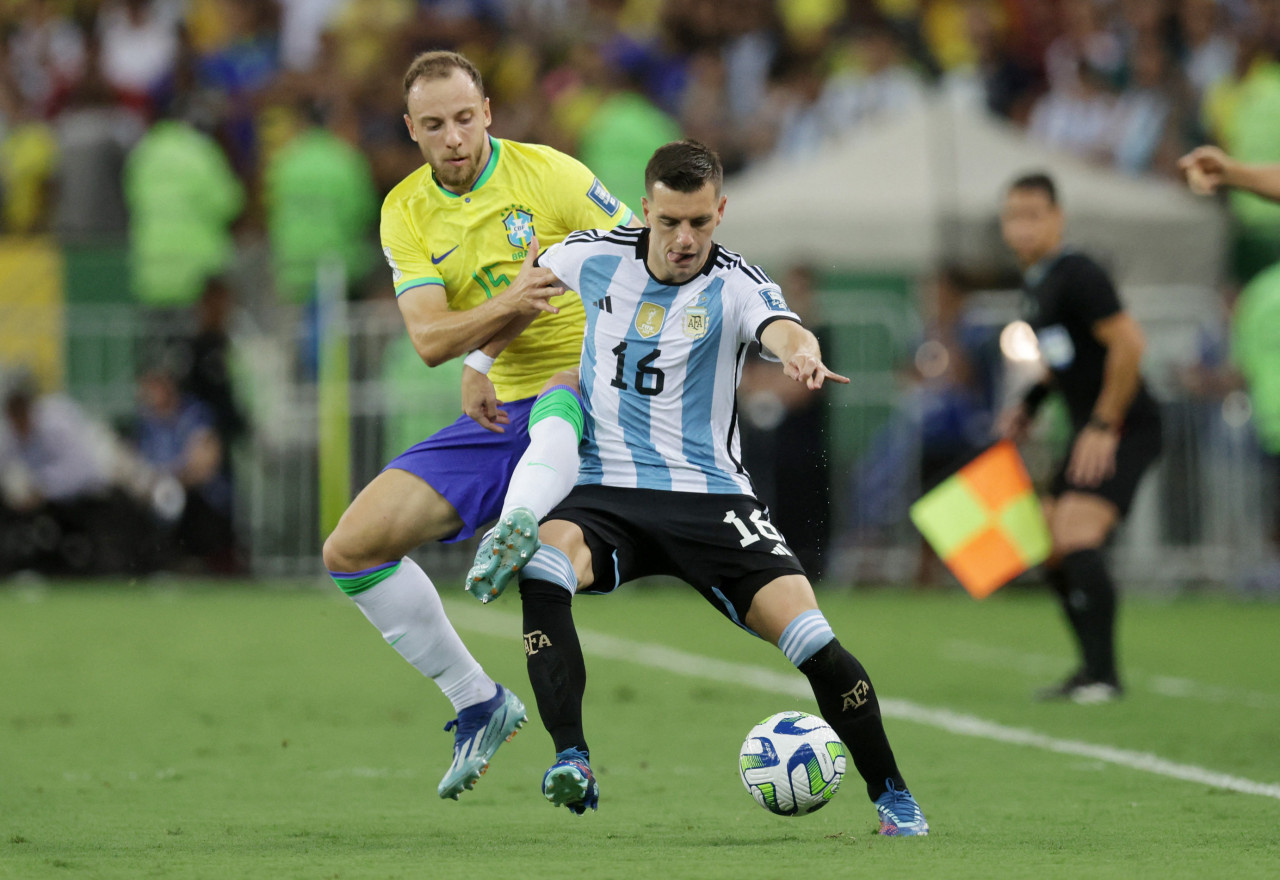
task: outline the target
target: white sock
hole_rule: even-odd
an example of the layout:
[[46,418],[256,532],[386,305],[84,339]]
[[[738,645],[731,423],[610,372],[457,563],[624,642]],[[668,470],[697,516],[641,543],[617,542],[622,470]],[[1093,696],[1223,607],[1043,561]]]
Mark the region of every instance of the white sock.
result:
[[496,694],[496,684],[471,655],[450,623],[432,581],[414,561],[406,557],[402,559],[396,572],[371,588],[352,597],[353,601],[393,648],[421,673],[435,681],[457,710],[488,700]]
[[570,422],[557,416],[546,416],[529,428],[530,444],[516,466],[502,506],[502,515],[517,507],[527,507],[540,520],[570,492],[576,482],[579,468],[578,432]]

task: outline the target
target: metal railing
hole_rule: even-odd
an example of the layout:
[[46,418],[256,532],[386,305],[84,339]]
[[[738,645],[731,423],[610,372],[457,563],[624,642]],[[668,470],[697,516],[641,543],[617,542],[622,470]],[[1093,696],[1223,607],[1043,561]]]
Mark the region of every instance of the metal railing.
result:
[[[1145,483],[1114,548],[1121,577],[1141,584],[1229,583],[1240,567],[1262,558],[1266,551],[1266,499],[1248,412],[1238,396],[1214,402],[1192,400],[1168,382],[1155,381],[1165,415],[1166,453]],[[264,577],[309,576],[322,572],[318,481],[317,321],[306,309],[280,307],[234,325],[235,374],[253,426],[246,441],[233,452],[236,493],[236,526],[255,573]],[[919,336],[919,322],[909,305],[871,296],[828,311],[839,348],[829,358],[855,380],[841,389],[828,426],[833,530],[829,575],[831,579],[909,581],[914,576],[921,541],[903,515],[873,534],[853,528],[869,516],[849,486],[871,443],[905,402],[901,372]],[[351,494],[367,483],[416,430],[424,436],[433,425],[411,423],[427,409],[444,418],[459,411],[456,369],[404,368],[407,342],[401,317],[392,303],[350,302],[342,326],[329,328],[348,345]],[[66,329],[72,393],[93,413],[113,423],[133,412],[135,368],[156,331],[154,316],[130,306],[73,306],[67,308]],[[1158,361],[1148,366],[1148,374],[1164,376],[1171,358],[1183,356],[1187,336],[1200,311],[1173,308],[1140,314]],[[470,559],[473,543],[425,547],[417,555],[435,570],[461,572]],[[1031,470],[1041,477],[1053,454],[1048,441],[1041,439],[1024,450]],[[899,501],[906,504],[919,490],[918,463],[908,457]],[[985,310],[994,326],[1007,315],[998,302]]]

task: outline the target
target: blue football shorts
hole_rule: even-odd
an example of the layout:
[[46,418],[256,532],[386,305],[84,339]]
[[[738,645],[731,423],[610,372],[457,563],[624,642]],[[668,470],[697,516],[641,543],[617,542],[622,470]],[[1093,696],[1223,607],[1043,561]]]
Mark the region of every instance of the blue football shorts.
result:
[[384,469],[400,469],[420,477],[450,502],[463,520],[463,526],[457,533],[441,539],[442,543],[452,543],[470,538],[478,528],[498,516],[515,467],[529,443],[528,419],[536,397],[501,404],[511,420],[502,434],[489,431],[464,414],[453,423],[413,446],[387,464]]

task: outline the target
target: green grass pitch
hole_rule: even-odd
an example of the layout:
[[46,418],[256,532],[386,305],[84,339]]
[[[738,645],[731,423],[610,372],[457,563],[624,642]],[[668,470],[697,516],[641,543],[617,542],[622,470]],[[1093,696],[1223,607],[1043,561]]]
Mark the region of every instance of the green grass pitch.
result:
[[[831,806],[809,817],[777,818],[756,806],[736,775],[737,750],[749,727],[772,712],[814,706],[796,687],[804,681],[778,652],[734,628],[687,588],[634,584],[612,598],[582,597],[574,607],[588,652],[587,730],[602,791],[600,812],[578,818],[541,800],[539,782],[553,755],[525,678],[518,601],[512,595],[484,608],[459,595],[447,607],[477,658],[530,703],[531,722],[498,756],[475,790],[455,803],[438,800],[434,789],[449,760],[452,737],[440,729],[453,713],[438,691],[403,662],[335,589],[153,583],[0,587],[0,878],[627,878],[869,877],[928,878],[1280,877],[1280,604],[1202,597],[1132,599],[1122,607],[1121,646],[1130,688],[1126,701],[1100,706],[1036,704],[1028,694],[1070,670],[1071,650],[1053,604],[1039,592],[1007,590],[980,604],[952,591],[825,590],[819,598],[840,639],[864,661],[891,710],[886,721],[899,761],[934,830],[928,839],[883,840],[853,767]],[[946,710],[986,722],[960,733],[934,723],[932,710]],[[1254,794],[1214,786],[1210,772],[1258,784]],[[990,733],[1013,729],[1031,738],[1008,743]],[[1088,752],[1090,745],[1115,748],[1115,761]]]

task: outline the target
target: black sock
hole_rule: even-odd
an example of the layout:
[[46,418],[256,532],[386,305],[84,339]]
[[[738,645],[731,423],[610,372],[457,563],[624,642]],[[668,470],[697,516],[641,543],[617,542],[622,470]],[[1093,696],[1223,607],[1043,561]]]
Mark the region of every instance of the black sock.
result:
[[571,747],[588,752],[582,725],[582,699],[586,682],[586,671],[581,648],[572,617],[572,596],[564,587],[545,580],[527,579],[520,582],[523,611],[523,625],[528,674],[543,724],[552,737],[557,753]]
[[1107,569],[1101,550],[1094,548],[1072,552],[1063,558],[1061,567],[1068,590],[1067,602],[1079,621],[1076,627],[1084,662],[1084,671],[1091,679],[1118,684],[1114,637],[1117,602],[1116,589]]
[[798,668],[809,680],[822,716],[832,727],[849,749],[852,760],[866,783],[869,796],[873,801],[886,791],[886,780],[891,780],[897,789],[906,787],[897,766],[883,726],[878,701],[866,671],[854,656],[840,645],[837,639],[832,640]]
[[1055,595],[1058,599],[1064,615],[1075,639],[1080,656],[1081,670],[1083,670],[1085,662],[1083,643],[1084,638],[1082,634],[1085,624],[1080,612],[1071,601],[1071,592],[1064,569],[1060,566],[1044,570],[1046,579]]

